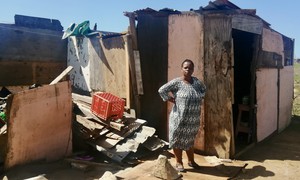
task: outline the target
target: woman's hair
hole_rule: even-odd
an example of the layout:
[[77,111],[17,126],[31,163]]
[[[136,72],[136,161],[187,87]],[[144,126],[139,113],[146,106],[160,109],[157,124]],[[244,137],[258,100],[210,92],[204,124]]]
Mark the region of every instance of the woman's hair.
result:
[[186,59],[182,62],[181,67],[183,67],[183,65],[186,61],[187,62],[191,63],[194,68],[194,64],[193,61],[189,59]]

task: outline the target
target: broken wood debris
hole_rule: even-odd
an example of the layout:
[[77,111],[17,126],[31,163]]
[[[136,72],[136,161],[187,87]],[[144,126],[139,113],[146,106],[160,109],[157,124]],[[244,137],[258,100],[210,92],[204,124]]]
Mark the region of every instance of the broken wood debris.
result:
[[141,157],[142,151],[148,151],[152,152],[166,147],[167,143],[159,138],[155,135],[155,129],[146,125],[148,121],[134,117],[136,112],[132,109],[125,109],[122,118],[113,121],[107,120],[103,120],[97,116],[91,111],[92,97],[73,93],[72,96],[74,107],[75,118],[73,123],[74,133],[78,134],[85,142],[87,144],[116,162],[122,163],[126,163],[127,160],[135,159],[137,156]]
[[62,73],[53,80],[50,84],[51,85],[55,84],[62,80],[73,68],[72,66],[68,66]]

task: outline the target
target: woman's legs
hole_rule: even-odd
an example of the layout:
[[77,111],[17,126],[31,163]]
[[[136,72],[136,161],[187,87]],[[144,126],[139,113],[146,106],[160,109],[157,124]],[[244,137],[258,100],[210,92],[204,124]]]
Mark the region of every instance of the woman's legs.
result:
[[181,149],[173,148],[174,156],[175,154],[175,159],[177,164],[180,163],[178,164],[183,164],[182,159],[182,153],[183,151]]
[[188,163],[194,163],[194,149],[192,146],[190,149],[186,150],[187,157],[188,159]]
[[186,152],[188,159],[188,164],[189,166],[197,169],[201,167],[195,162],[194,157],[194,149],[192,146],[190,149],[186,150]]
[[[175,155],[176,162],[182,164],[182,154],[183,150],[179,149],[173,148],[173,151]],[[194,163],[194,149],[192,146],[190,149],[186,150],[186,152],[189,164],[190,163]]]
[[179,149],[173,148],[174,156],[175,154],[176,163],[175,168],[176,166],[177,171],[181,172],[185,171],[184,170],[182,159],[182,154],[183,150]]

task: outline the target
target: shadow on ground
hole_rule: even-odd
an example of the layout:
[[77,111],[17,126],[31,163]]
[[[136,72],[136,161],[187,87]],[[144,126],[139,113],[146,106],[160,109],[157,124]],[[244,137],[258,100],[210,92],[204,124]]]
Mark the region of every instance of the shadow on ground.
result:
[[281,132],[269,138],[262,142],[257,144],[246,152],[241,155],[238,159],[243,161],[249,164],[245,170],[235,178],[237,179],[254,179],[258,178],[266,177],[274,179],[286,179],[288,176],[288,179],[298,179],[300,175],[299,171],[300,169],[300,116],[293,116],[291,120],[291,124],[285,129]]

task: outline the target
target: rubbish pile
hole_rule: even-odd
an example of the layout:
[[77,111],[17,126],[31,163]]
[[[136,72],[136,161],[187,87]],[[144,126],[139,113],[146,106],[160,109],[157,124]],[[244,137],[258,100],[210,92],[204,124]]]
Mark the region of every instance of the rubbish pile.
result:
[[[168,143],[157,137],[155,128],[147,126],[147,121],[136,117],[134,109],[129,109],[125,107],[125,100],[119,98],[109,93],[95,93],[93,97],[72,93],[73,112],[72,125],[73,143],[73,153],[76,157],[72,159],[72,161],[81,158],[82,161],[88,161],[92,162],[95,158],[85,153],[90,149],[107,157],[113,161],[121,164],[134,165],[138,164],[142,158],[149,156],[153,157],[153,153],[158,152],[161,150],[166,150]],[[6,103],[7,99],[11,93],[7,88],[3,87],[0,92],[0,135],[4,135],[7,134],[7,126]],[[77,149],[74,148],[74,144],[78,144],[81,143],[89,149],[81,149],[81,151],[85,151],[84,155],[78,155]],[[3,151],[0,160],[4,158],[6,153],[2,147]],[[4,145],[7,141],[3,141]],[[79,137],[80,141],[77,141]]]
[[[92,97],[88,96],[85,96],[73,93],[72,96],[74,107],[74,111],[73,134],[79,136],[83,141],[96,150],[102,153],[113,160],[120,163],[131,164],[138,163],[139,159],[148,155],[153,154],[153,152],[161,150],[167,147],[167,143],[159,138],[155,134],[156,129],[145,125],[148,124],[146,120],[136,118],[134,109],[126,109],[121,99],[118,101],[115,96],[109,93],[95,93]],[[117,104],[115,107],[113,103]],[[111,112],[115,110],[115,113]],[[120,112],[122,113],[120,117]]]

